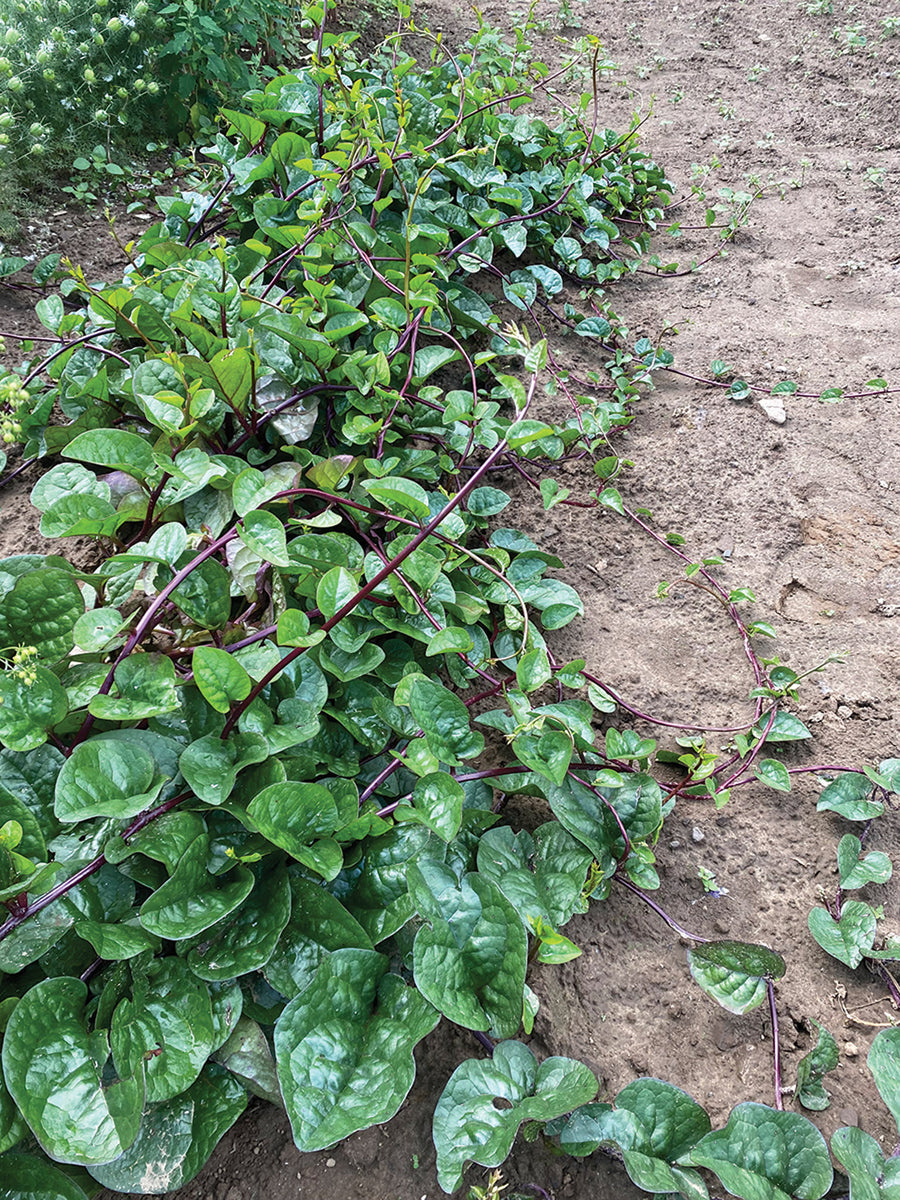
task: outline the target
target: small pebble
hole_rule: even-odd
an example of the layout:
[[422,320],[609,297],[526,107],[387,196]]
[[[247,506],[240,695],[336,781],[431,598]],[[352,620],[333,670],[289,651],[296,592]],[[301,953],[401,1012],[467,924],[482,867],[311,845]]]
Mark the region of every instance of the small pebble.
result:
[[333,1158],[328,1158],[325,1163],[327,1168],[333,1168],[336,1164],[336,1160]]
[[691,839],[695,844],[699,844],[705,841],[705,835],[699,827],[695,826],[691,832]]
[[859,1114],[855,1109],[847,1107],[840,1110],[838,1115],[842,1124],[846,1126],[859,1126]]
[[850,1058],[858,1058],[859,1050],[855,1042],[849,1041],[844,1044],[843,1049],[846,1056]]
[[679,839],[673,837],[668,844],[670,849],[676,850],[681,848],[683,844]]
[[837,709],[837,715],[845,720],[853,716],[852,709],[846,705],[839,705]]

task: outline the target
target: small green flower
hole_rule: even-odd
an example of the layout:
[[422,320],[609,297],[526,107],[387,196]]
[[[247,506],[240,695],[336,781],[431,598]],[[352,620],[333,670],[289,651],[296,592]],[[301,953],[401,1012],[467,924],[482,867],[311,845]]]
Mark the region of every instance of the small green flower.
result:
[[146,87],[146,81],[142,78],[138,78],[134,80],[133,86],[135,91],[139,92],[143,91]]
[[151,82],[147,84],[147,90],[148,94],[153,95],[157,95],[159,91],[159,85],[155,81],[151,81]]
[[109,119],[109,114],[107,110],[101,108],[96,110],[93,115],[96,122],[103,124],[107,123]]
[[22,90],[23,86],[23,82],[19,76],[13,75],[8,81],[7,86],[11,92],[18,92]]
[[4,36],[4,41],[6,45],[11,46],[15,45],[21,41],[23,36],[20,30],[14,27],[10,27],[6,29]]
[[88,67],[84,69],[83,75],[84,81],[92,85],[96,80],[96,76],[92,68]]
[[122,21],[117,17],[112,17],[107,22],[107,29],[111,32],[117,32],[122,29]]

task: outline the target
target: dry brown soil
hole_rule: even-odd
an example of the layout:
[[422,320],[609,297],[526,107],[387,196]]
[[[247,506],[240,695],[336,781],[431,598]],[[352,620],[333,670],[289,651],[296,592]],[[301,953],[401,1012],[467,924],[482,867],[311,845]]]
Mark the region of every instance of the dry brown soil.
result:
[[[882,37],[887,7],[875,0],[835,1],[830,15],[804,0],[620,0],[616,3],[571,0],[568,28],[554,3],[538,6],[537,53],[558,65],[579,33],[597,34],[620,69],[601,84],[600,121],[622,131],[635,110],[648,118],[643,141],[687,195],[694,164],[719,163],[707,188],[766,189],[727,255],[678,278],[636,277],[613,296],[634,337],[676,326],[676,366],[700,377],[720,358],[750,381],[796,380],[813,397],[830,385],[858,393],[877,375],[900,388],[900,36]],[[900,452],[896,394],[870,394],[830,404],[807,396],[786,397],[787,422],[775,424],[755,402],[736,403],[712,387],[669,375],[644,400],[622,450],[635,464],[621,485],[628,502],[653,510],[657,530],[681,532],[693,557],[724,553],[723,582],[751,587],[759,598],[752,615],[776,625],[780,659],[803,671],[845,648],[847,661],[807,680],[797,710],[816,735],[786,757],[789,765],[873,763],[898,753],[897,657],[900,620]],[[865,1053],[879,1027],[896,1019],[875,976],[845,968],[816,947],[805,922],[819,890],[835,888],[835,846],[846,825],[816,810],[816,778],[801,774],[789,796],[755,785],[742,788],[720,814],[703,802],[680,800],[659,845],[662,902],[684,925],[702,934],[764,942],[784,953],[789,970],[777,989],[787,1084],[810,1045],[813,1018],[831,1030],[841,1047],[841,1065],[828,1081],[833,1105],[813,1118],[827,1135],[842,1123],[858,1123],[890,1149],[896,1135],[865,1068]],[[739,1100],[773,1101],[770,1028],[765,1010],[732,1017],[691,984],[683,945],[635,898],[619,891],[566,929],[585,953],[565,967],[536,967],[530,979],[542,1005],[530,1043],[538,1054],[569,1054],[586,1059],[610,1095],[638,1074],[659,1076],[685,1088],[721,1123]],[[581,656],[630,703],[665,720],[728,726],[748,715],[750,676],[737,634],[714,598],[684,583],[676,560],[621,517],[558,507],[546,515],[522,497],[517,521],[560,554],[586,603],[587,615],[555,640],[561,657]],[[455,1063],[478,1051],[469,1034],[443,1026],[420,1047],[418,1081],[397,1119],[319,1154],[299,1155],[283,1113],[261,1104],[252,1108],[178,1200],[427,1200],[439,1197],[429,1125],[436,1098]],[[512,1192],[603,1200],[637,1197],[619,1165],[598,1154],[582,1162],[558,1156],[540,1142],[518,1145],[505,1170]],[[121,265],[113,244],[91,217],[53,213],[29,232],[39,249],[61,248],[88,266],[89,277],[112,279]],[[0,554],[43,548],[23,490],[4,499]],[[475,24],[472,12],[448,0],[437,0],[421,12],[455,46]],[[709,234],[687,231],[662,253],[685,264],[714,246]],[[3,294],[0,327],[6,333],[34,328],[23,297]],[[868,896],[885,907],[884,932],[900,936],[899,888],[894,882]],[[871,843],[896,856],[900,846],[895,811],[878,822]],[[507,30],[524,22],[514,3],[489,0],[483,16]],[[697,876],[701,865],[713,871],[727,895],[707,897]],[[659,579],[675,580],[669,601],[654,599]],[[687,204],[678,214],[687,225],[703,217]],[[485,1173],[475,1167],[466,1182],[483,1183]],[[674,730],[654,733],[671,747]]]

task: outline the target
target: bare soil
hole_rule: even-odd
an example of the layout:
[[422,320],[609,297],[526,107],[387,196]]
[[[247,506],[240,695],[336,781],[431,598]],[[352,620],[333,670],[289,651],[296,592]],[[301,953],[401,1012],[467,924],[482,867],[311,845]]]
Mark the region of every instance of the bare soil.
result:
[[[809,678],[796,711],[815,735],[785,757],[789,765],[873,763],[899,753],[898,624],[900,617],[900,435],[896,395],[871,393],[829,404],[814,397],[831,385],[859,394],[873,376],[900,387],[900,162],[896,99],[900,88],[900,36],[883,37],[883,3],[835,0],[830,15],[805,0],[625,0],[585,4],[539,4],[536,55],[558,65],[569,52],[561,38],[596,33],[619,68],[601,84],[600,123],[624,131],[634,110],[647,117],[643,142],[687,195],[694,163],[719,162],[708,189],[765,190],[727,255],[677,277],[636,276],[611,297],[634,335],[656,338],[667,325],[679,369],[706,378],[711,360],[723,359],[749,382],[798,381],[803,395],[785,397],[786,422],[774,423],[756,402],[734,403],[720,390],[676,375],[658,376],[622,446],[634,465],[620,485],[627,502],[652,510],[656,530],[680,532],[692,557],[723,553],[722,581],[752,588],[759,600],[751,613],[779,630],[772,652],[800,672],[846,648],[848,661]],[[789,796],[754,785],[742,788],[721,812],[698,800],[680,800],[659,845],[662,902],[685,926],[701,934],[764,942],[784,954],[789,970],[777,989],[786,1083],[815,1039],[812,1020],[825,1024],[841,1045],[841,1066],[827,1081],[833,1105],[813,1118],[827,1136],[842,1124],[857,1123],[891,1149],[896,1132],[865,1068],[865,1054],[879,1026],[896,1021],[883,984],[863,970],[851,972],[820,950],[807,930],[807,913],[836,882],[835,849],[846,823],[815,810],[818,788],[812,774],[798,776]],[[742,1099],[773,1103],[771,1032],[765,1008],[739,1018],[720,1009],[690,981],[683,944],[635,897],[618,892],[566,928],[584,954],[564,967],[535,967],[529,980],[542,1005],[530,1043],[538,1054],[569,1054],[586,1060],[601,1080],[601,1098],[643,1073],[667,1079],[691,1092],[720,1124]],[[687,584],[676,560],[623,517],[559,506],[547,515],[525,494],[513,519],[561,556],[586,603],[586,616],[554,640],[560,657],[581,657],[629,703],[666,721],[728,727],[747,718],[752,681],[737,634],[715,598]],[[282,1112],[253,1105],[179,1200],[351,1200],[437,1200],[430,1122],[433,1105],[454,1065],[479,1050],[469,1034],[442,1025],[420,1048],[418,1082],[397,1118],[322,1153],[300,1155]],[[504,1171],[512,1192],[607,1200],[637,1197],[620,1166],[599,1154],[583,1161],[561,1157],[540,1141],[518,1144]],[[100,220],[60,213],[36,224],[30,235],[42,251],[62,247],[95,278],[112,278],[122,263]],[[23,483],[3,496],[0,554],[44,549]],[[476,24],[472,13],[449,0],[433,0],[420,14],[456,46]],[[0,294],[0,332],[36,330],[27,297]],[[661,254],[686,266],[715,247],[710,235],[687,230]],[[893,882],[867,896],[885,907],[884,932],[900,936],[899,887]],[[896,810],[878,821],[872,844],[896,856],[900,846]],[[510,30],[524,22],[514,5],[492,0],[482,8],[486,20]],[[713,871],[725,895],[708,896],[697,877],[701,866]],[[702,220],[702,210],[675,209],[686,225]],[[674,581],[668,601],[654,598],[660,579]],[[676,730],[645,728],[670,748]],[[483,1183],[485,1172],[473,1167],[466,1183]],[[573,359],[582,371],[601,364]]]

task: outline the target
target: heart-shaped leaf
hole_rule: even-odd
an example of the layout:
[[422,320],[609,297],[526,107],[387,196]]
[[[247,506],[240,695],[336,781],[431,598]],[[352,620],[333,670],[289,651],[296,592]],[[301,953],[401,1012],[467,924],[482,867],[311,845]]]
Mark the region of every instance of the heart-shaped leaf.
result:
[[872,784],[865,774],[858,772],[846,772],[839,775],[823,789],[817,804],[817,811],[833,811],[850,820],[859,820],[866,821],[881,814],[885,810],[882,802],[869,800],[872,793]]
[[453,1192],[460,1186],[466,1163],[471,1160],[485,1167],[498,1166],[508,1156],[520,1124],[527,1120],[547,1121],[591,1100],[597,1091],[597,1080],[584,1064],[568,1058],[550,1057],[539,1065],[532,1051],[518,1041],[504,1041],[497,1045],[490,1060],[469,1059],[456,1069],[445,1087],[435,1110],[433,1125],[433,1138],[437,1153],[438,1181],[445,1192]]
[[748,1102],[739,1105],[733,1110],[724,1129],[708,1133],[690,1152],[691,1161],[714,1172],[728,1191],[742,1200],[819,1200],[831,1186],[833,1174],[826,1144],[821,1134],[809,1121],[797,1114],[775,1110],[759,1104]]
[[818,944],[830,954],[851,968],[857,967],[873,946],[877,925],[875,913],[869,905],[859,901],[849,901],[842,905],[840,920],[836,921],[824,908],[814,908],[808,916],[808,927]]
[[97,1061],[98,1041],[89,1034],[84,1013],[89,990],[81,980],[65,977],[45,979],[26,992],[12,1012],[4,1035],[2,1053],[4,1077],[9,1091],[42,1148],[56,1161],[86,1165],[111,1161],[125,1151],[136,1139],[141,1121],[143,1083],[140,1074],[104,1079],[103,1063]]
[[746,1013],[761,1004],[766,995],[767,980],[782,978],[786,968],[784,960],[780,955],[766,947],[755,944],[727,941],[718,941],[694,946],[687,953],[692,976],[702,989],[730,1011],[739,1014]]
[[391,1119],[411,1088],[415,1072],[413,1047],[439,1022],[439,1013],[396,975],[387,973],[388,958],[373,951],[341,948],[323,962],[310,985],[290,1002],[276,1022],[274,1038],[278,1077],[297,1146],[303,1151],[327,1148],[360,1129]]
[[77,745],[60,771],[55,790],[55,812],[58,819],[66,823],[80,822],[99,816],[121,818],[132,817],[155,802],[166,781],[160,774],[155,759],[147,748],[136,742],[104,737],[90,740]]
[[887,855],[879,851],[871,851],[864,858],[860,857],[862,848],[860,839],[848,833],[841,838],[837,851],[837,857],[840,885],[843,890],[851,890],[863,887],[869,883],[885,883],[892,877],[892,863]]

